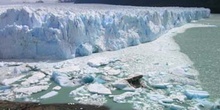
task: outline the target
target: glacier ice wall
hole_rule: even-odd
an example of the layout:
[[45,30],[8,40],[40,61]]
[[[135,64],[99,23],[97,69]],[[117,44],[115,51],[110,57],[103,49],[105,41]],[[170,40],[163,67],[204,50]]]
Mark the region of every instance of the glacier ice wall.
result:
[[0,58],[35,58],[40,59],[44,58],[61,59],[66,59],[81,56],[89,55],[93,53],[105,51],[109,51],[121,49],[130,46],[136,45],[154,40],[171,28],[180,26],[191,21],[209,17],[210,13],[210,9],[200,8],[187,8],[171,7],[163,8],[141,7],[104,6],[97,6],[96,8],[84,5],[73,7],[76,5],[68,6],[72,8],[61,8],[51,7],[43,8],[31,6],[8,8],[0,12]]

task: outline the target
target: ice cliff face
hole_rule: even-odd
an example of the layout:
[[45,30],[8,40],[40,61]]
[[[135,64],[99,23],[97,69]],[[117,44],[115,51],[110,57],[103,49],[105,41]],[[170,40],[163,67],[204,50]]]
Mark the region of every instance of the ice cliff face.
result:
[[136,45],[154,40],[171,28],[176,27],[191,22],[191,21],[209,17],[210,13],[210,9],[198,8],[182,8],[176,7],[170,8],[129,7],[101,5],[94,6],[88,5],[74,5],[54,6],[42,7],[29,5],[25,7],[21,6],[12,6],[5,8],[0,11],[0,58],[42,58],[65,59],[81,56],[89,55],[97,52],[117,50],[130,46]]

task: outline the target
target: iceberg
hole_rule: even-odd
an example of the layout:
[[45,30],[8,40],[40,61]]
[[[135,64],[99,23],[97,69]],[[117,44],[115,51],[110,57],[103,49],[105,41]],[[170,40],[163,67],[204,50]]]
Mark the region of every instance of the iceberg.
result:
[[90,84],[87,88],[89,92],[94,93],[100,94],[103,95],[108,95],[113,93],[110,92],[112,91],[108,89],[108,88],[101,84],[93,83],[95,84]]
[[47,9],[46,7],[33,4],[29,4],[25,6],[20,4],[16,5],[0,6],[0,58],[16,58],[43,59],[47,58],[52,59],[67,59],[82,56],[91,55],[89,54],[105,51],[112,51],[152,41],[156,39],[161,35],[165,33],[172,28],[191,22],[191,21],[209,17],[210,13],[210,9],[200,8],[192,8],[170,7],[156,8],[158,7],[142,7],[122,6],[100,5],[83,5],[77,4],[67,5],[59,4],[55,5],[51,4],[47,4]]
[[188,99],[196,98],[200,99],[207,98],[209,97],[209,93],[206,91],[190,90],[186,90],[185,92],[185,96],[186,95]]

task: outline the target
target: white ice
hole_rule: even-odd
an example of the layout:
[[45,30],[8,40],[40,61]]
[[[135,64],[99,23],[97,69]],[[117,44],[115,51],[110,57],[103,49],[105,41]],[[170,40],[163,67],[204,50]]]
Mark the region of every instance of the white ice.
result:
[[0,58],[44,58],[65,59],[72,58],[76,56],[84,56],[99,52],[117,50],[130,46],[139,45],[137,44],[149,42],[158,38],[158,37],[174,27],[180,26],[191,21],[209,17],[210,13],[210,9],[200,8],[190,8],[168,7],[159,8],[153,7],[143,7],[121,6],[102,5],[70,4],[55,4],[38,4],[0,5]]
[[44,99],[52,97],[58,94],[58,92],[54,91],[50,91],[52,92],[47,93],[44,95],[40,97],[40,99]]
[[105,85],[94,83],[96,84],[90,84],[87,88],[89,92],[94,93],[100,94],[103,95],[107,95],[112,94],[111,91],[111,90],[104,86]]

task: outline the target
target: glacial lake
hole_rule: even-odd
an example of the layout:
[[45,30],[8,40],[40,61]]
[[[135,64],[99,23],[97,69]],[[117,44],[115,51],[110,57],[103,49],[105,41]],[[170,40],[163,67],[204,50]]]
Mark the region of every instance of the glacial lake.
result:
[[174,37],[175,40],[179,45],[181,49],[181,52],[185,53],[194,63],[194,67],[200,72],[199,77],[202,87],[204,90],[209,92],[211,96],[210,98],[214,101],[220,98],[220,14],[212,14],[209,19],[201,20],[195,23],[204,24],[216,25],[218,27],[208,28],[204,27],[202,28],[195,28],[189,29],[185,32]]

